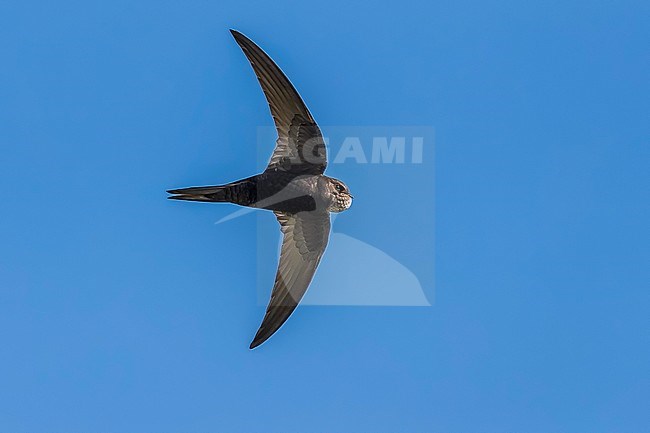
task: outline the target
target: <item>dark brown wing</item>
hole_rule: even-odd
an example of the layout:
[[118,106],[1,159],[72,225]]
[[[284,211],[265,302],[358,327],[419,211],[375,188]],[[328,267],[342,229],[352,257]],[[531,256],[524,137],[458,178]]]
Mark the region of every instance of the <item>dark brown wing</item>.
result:
[[265,316],[250,346],[251,349],[260,345],[276,332],[292,313],[295,309],[305,293],[313,277],[327,244],[330,230],[330,221],[329,214],[325,211],[314,211],[291,214],[275,212],[284,235],[279,264],[274,285]]
[[327,166],[325,143],[319,128],[306,106],[293,86],[285,75],[267,54],[262,51],[256,44],[239,32],[231,30],[232,34],[251,64],[253,68],[268,102],[278,134],[276,146],[267,169],[277,169],[304,174],[322,174]]

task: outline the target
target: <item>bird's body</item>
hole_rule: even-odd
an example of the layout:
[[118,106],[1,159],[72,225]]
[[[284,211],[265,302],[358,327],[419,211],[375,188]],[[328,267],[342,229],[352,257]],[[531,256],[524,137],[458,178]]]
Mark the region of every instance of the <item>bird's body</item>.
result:
[[333,194],[328,186],[337,180],[324,175],[296,175],[279,170],[269,170],[260,174],[224,185],[205,187],[188,188],[168,191],[175,196],[170,197],[179,200],[215,202],[227,202],[244,206],[280,212],[295,213],[307,211],[325,210],[329,212],[340,212],[348,208],[352,201],[340,201],[337,194]]
[[268,166],[262,173],[237,181],[222,185],[169,190],[170,199],[207,202],[226,202],[249,207],[273,211],[278,219],[284,237],[274,286],[264,319],[250,347],[254,348],[268,339],[288,318],[301,300],[313,277],[327,244],[330,230],[329,212],[340,212],[351,207],[352,198],[347,187],[341,181],[324,175],[327,162],[325,144],[319,128],[295,89],[279,68],[258,46],[237,31],[231,31],[252,65],[267,99],[278,133],[276,146]]

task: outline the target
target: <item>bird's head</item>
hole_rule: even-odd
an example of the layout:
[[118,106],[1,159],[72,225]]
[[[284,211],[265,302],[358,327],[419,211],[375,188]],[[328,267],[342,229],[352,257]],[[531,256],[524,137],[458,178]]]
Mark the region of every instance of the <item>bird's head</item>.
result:
[[353,198],[347,186],[341,181],[333,178],[329,178],[328,187],[330,193],[333,198],[328,209],[330,212],[334,212],[338,213],[348,209],[351,206]]

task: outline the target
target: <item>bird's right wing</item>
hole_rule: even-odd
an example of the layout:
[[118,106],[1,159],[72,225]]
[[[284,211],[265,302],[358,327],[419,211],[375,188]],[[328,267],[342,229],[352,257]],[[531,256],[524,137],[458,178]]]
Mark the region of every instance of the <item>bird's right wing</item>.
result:
[[263,321],[250,346],[251,349],[260,345],[278,330],[295,309],[305,293],[313,277],[327,244],[330,230],[330,220],[329,213],[325,211],[313,211],[294,214],[275,212],[284,234],[279,264],[274,285],[269,303]]
[[320,129],[296,90],[286,76],[267,54],[257,45],[241,33],[231,30],[233,36],[245,54],[253,68],[269,105],[278,134],[276,147],[266,170],[278,169],[299,174],[322,174],[326,168],[327,162],[325,144]]

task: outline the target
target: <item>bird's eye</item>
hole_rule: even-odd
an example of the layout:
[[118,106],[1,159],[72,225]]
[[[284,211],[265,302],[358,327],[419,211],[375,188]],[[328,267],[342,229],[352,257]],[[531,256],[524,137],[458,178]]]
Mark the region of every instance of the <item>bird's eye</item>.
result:
[[335,188],[338,192],[342,192],[344,191],[344,187],[342,185],[338,184],[337,185],[336,183]]

